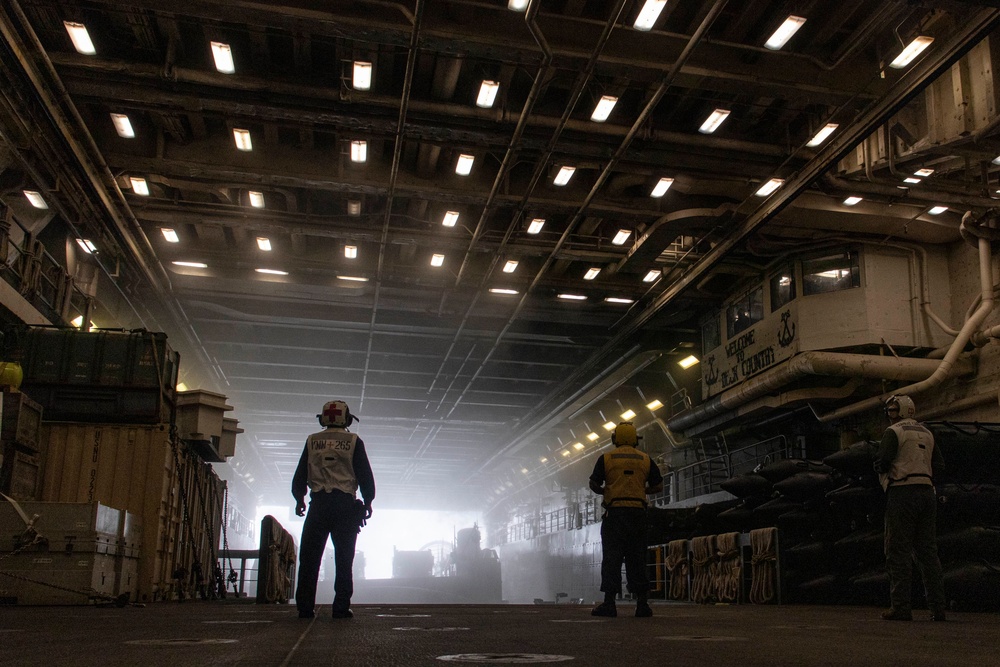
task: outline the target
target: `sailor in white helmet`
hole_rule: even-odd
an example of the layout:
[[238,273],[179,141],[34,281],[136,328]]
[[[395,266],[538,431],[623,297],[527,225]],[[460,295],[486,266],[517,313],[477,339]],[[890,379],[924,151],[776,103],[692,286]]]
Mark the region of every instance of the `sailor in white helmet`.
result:
[[886,494],[885,529],[886,566],[890,581],[891,608],[881,614],[884,620],[912,621],[911,595],[912,561],[915,557],[923,580],[929,610],[933,621],[944,621],[946,604],[942,573],[936,545],[936,509],[937,499],[932,478],[944,470],[944,460],[931,432],[915,420],[915,404],[909,396],[893,395],[886,400],[884,407],[891,424],[885,431],[876,453],[874,465]]
[[[318,575],[327,539],[333,538],[336,572],[332,612],[333,618],[351,618],[350,602],[353,592],[353,565],[357,536],[363,523],[372,516],[372,502],[375,496],[375,481],[362,439],[347,429],[355,419],[344,400],[326,402],[318,419],[324,430],[308,437],[292,482],[292,493],[296,500],[296,516],[306,515],[305,494],[310,491],[310,502],[301,537],[298,578],[295,597],[300,618],[313,618]],[[354,496],[360,488],[363,504]]]

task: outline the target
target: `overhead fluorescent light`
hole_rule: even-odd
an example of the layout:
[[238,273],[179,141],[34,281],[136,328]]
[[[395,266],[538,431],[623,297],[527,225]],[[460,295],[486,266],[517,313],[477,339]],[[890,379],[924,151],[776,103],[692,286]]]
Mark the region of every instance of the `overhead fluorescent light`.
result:
[[580,442],[576,442],[572,445],[573,449],[574,449],[578,451],[584,449],[584,445]]
[[545,223],[545,219],[539,218],[535,218],[529,225],[527,232],[529,234],[538,234],[542,229]]
[[508,260],[505,264],[503,268],[503,273],[513,273],[516,269],[518,265],[518,261],[514,260]]
[[87,254],[91,254],[96,252],[97,248],[91,241],[87,239],[77,238],[76,240],[78,244]]
[[819,130],[816,134],[806,145],[810,147],[814,147],[823,143],[839,126],[837,123],[829,123]]
[[587,270],[584,276],[584,280],[592,280],[596,278],[600,273],[601,269],[597,267],[592,267]]
[[544,457],[540,457],[539,461],[544,464],[548,462],[548,458],[543,456]]
[[617,102],[618,98],[614,96],[609,96],[605,95],[600,98],[591,116],[591,120],[598,122],[602,122],[606,121]]
[[641,31],[650,31],[655,24],[662,10],[666,4],[667,0],[646,0],[633,25],[634,28]]
[[342,275],[337,277],[337,279],[346,281],[359,282],[368,282],[368,278],[357,276],[352,276]]
[[935,170],[928,168],[922,168],[913,173],[914,175],[923,178],[931,176]]
[[211,48],[217,71],[224,73],[230,74],[235,72],[234,62],[231,49],[229,45],[224,43],[212,41]]
[[170,228],[161,228],[161,232],[166,241],[170,243],[179,243],[179,238],[175,230]]
[[233,131],[236,147],[242,151],[252,151],[252,144],[249,130],[243,129],[234,129]]
[[623,304],[629,304],[634,303],[634,300],[632,299],[617,297],[606,297],[604,301],[608,303]]
[[863,197],[854,196],[850,196],[843,200],[843,204],[849,206],[853,206],[862,201],[863,201]]
[[78,328],[82,327],[83,321],[83,315],[79,315],[74,318],[70,322],[73,327]]
[[484,80],[481,84],[476,103],[477,106],[483,108],[491,108],[495,101],[499,86],[497,82],[488,80]]
[[508,0],[508,9],[515,11],[524,11],[527,7],[530,0]]
[[991,161],[993,164],[1000,165],[1000,156],[997,156]]
[[592,442],[598,440],[600,437],[597,433],[593,432],[591,432],[585,437]]
[[616,428],[616,424],[610,421],[603,424],[603,428],[608,431],[612,431]]
[[507,295],[514,295],[518,294],[517,290],[510,289],[504,288],[490,288],[489,291],[490,293]]
[[561,451],[561,455],[564,457],[566,457],[570,456],[570,451],[567,449],[565,449]]
[[349,200],[347,205],[348,215],[353,216],[359,216],[361,211],[361,200]]
[[726,119],[731,112],[725,109],[715,109],[703,123],[699,128],[699,132],[706,134],[714,133],[718,128]]
[[621,419],[627,421],[632,419],[637,415],[632,409],[628,409],[620,415]]
[[664,406],[661,401],[657,399],[654,400],[646,404],[646,408],[652,411],[658,410],[660,408]]
[[909,177],[904,179],[904,182],[910,184],[918,184],[922,182],[921,179],[913,177]]
[[284,271],[264,268],[256,268],[255,271],[262,274],[277,275],[283,276],[287,276],[288,272]]
[[772,50],[777,50],[781,49],[806,21],[806,18],[790,15],[768,39],[765,43],[765,47]]
[[442,267],[445,257],[443,254],[433,254],[431,260],[431,266],[438,267]]
[[258,246],[260,250],[265,251],[271,251],[272,249],[271,244],[268,237],[257,237],[256,241]]
[[521,471],[524,474],[528,474],[528,472],[529,472],[527,468],[522,468]]
[[134,130],[127,115],[118,113],[111,113],[110,115],[117,133],[121,138],[134,138],[135,136]]
[[172,264],[179,266],[193,268],[206,268],[209,266],[207,264],[199,262],[183,261],[173,261]]
[[564,186],[569,182],[575,172],[576,168],[569,166],[562,166],[554,179],[553,184],[559,186]]
[[623,245],[627,241],[631,234],[631,231],[626,229],[620,229],[612,240],[613,245]]
[[144,178],[138,177],[130,177],[129,179],[133,192],[138,195],[147,196],[150,194],[147,182]]
[[369,90],[371,86],[372,76],[372,62],[356,61],[353,64],[353,74],[352,85],[355,90]]
[[31,190],[23,190],[23,193],[33,207],[40,209],[48,209],[47,203],[39,192]]
[[470,173],[475,159],[473,155],[465,154],[461,154],[458,159],[456,166],[455,173],[459,175],[469,175]]
[[459,219],[459,212],[453,211],[447,211],[444,216],[442,222],[443,226],[448,227],[454,227]]
[[948,210],[948,206],[935,206],[930,209],[929,212],[932,215],[938,215]]
[[351,245],[345,245],[344,250],[344,254],[346,258],[351,259],[357,258],[358,252],[357,246]]
[[757,196],[764,197],[769,195],[778,189],[784,183],[784,179],[772,178],[757,190],[755,194]]
[[699,363],[699,359],[693,355],[690,355],[682,359],[677,362],[683,369],[687,369]]
[[83,24],[75,22],[64,21],[64,25],[75,48],[80,54],[89,55],[94,55],[96,51],[87,29]]
[[367,141],[363,140],[355,140],[351,142],[351,161],[357,163],[364,163],[367,158]]
[[918,36],[911,41],[895,59],[891,62],[889,66],[895,68],[902,68],[908,65],[934,41],[934,37],[924,36]]
[[252,207],[257,208],[262,208],[265,206],[265,202],[263,193],[259,191],[252,191],[252,189],[249,193],[249,200]]
[[580,301],[588,299],[585,295],[580,295],[568,293],[561,293],[557,295],[559,299]]
[[674,179],[665,177],[660,179],[650,194],[651,197],[658,198],[663,196],[669,189],[673,183]]
[[660,278],[661,274],[661,270],[649,270],[643,279],[643,282],[650,283],[655,281]]

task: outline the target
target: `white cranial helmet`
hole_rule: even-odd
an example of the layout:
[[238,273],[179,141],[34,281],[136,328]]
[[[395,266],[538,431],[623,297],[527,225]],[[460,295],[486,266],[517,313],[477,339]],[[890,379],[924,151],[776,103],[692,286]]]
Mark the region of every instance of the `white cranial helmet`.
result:
[[321,425],[327,427],[332,426],[345,428],[350,426],[354,422],[354,417],[350,412],[348,405],[344,401],[338,400],[334,400],[326,403],[323,407],[322,413],[317,416]]
[[899,412],[899,419],[912,419],[915,415],[915,405],[913,401],[910,397],[903,395],[893,395],[888,398],[885,403],[885,409],[888,414],[889,408],[897,408]]

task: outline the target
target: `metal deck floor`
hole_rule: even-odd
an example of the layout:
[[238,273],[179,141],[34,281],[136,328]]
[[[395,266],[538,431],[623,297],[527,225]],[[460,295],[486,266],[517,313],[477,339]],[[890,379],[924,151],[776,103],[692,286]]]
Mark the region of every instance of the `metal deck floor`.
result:
[[952,613],[947,623],[930,623],[927,612],[916,612],[913,623],[880,621],[878,608],[863,607],[789,606],[701,606],[689,604],[654,604],[654,618],[634,619],[631,606],[621,604],[616,619],[593,618],[585,605],[356,605],[354,620],[332,620],[328,604],[321,607],[315,620],[298,619],[294,605],[262,606],[244,601],[157,603],[142,607],[112,608],[78,607],[0,607],[0,663],[3,667],[48,665],[77,666],[257,665],[270,667],[329,665],[357,667],[465,664],[524,664],[539,662],[594,666],[729,665],[754,666],[865,665],[997,665],[1000,615],[993,613]]

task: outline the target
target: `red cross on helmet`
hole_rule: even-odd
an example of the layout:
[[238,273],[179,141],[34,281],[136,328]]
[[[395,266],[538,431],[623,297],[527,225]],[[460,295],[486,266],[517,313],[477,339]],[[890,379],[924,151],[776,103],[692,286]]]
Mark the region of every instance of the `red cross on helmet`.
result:
[[334,400],[326,403],[323,407],[322,413],[317,416],[321,425],[325,427],[331,426],[345,428],[350,426],[353,422],[355,418],[350,412],[348,405],[344,401],[338,400]]

